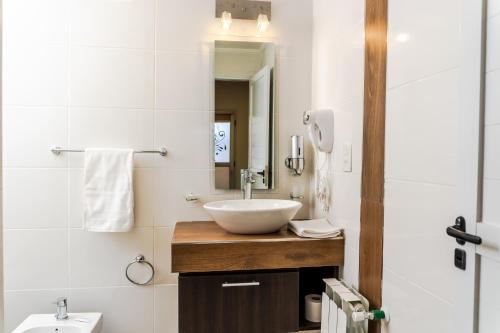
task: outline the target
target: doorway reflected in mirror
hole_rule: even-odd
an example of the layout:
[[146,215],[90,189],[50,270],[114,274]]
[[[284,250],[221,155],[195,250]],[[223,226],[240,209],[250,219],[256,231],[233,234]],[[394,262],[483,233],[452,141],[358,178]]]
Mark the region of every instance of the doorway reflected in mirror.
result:
[[215,185],[217,189],[241,189],[240,170],[248,169],[252,171],[255,182],[252,186],[256,189],[272,189],[274,185],[274,130],[275,98],[274,85],[275,49],[273,43],[215,41],[215,115],[213,133],[213,156],[215,163]]

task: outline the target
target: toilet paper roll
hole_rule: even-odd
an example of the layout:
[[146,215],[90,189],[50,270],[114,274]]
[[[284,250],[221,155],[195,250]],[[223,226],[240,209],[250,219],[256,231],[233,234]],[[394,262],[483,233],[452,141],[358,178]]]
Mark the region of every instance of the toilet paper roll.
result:
[[305,296],[305,319],[311,322],[321,322],[321,302],[322,304],[321,296],[317,294],[310,294]]

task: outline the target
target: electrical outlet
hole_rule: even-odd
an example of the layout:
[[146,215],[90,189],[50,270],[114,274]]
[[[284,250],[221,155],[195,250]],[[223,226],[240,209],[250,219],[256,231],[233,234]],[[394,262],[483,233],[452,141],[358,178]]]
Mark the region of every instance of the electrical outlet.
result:
[[343,148],[343,171],[346,172],[352,172],[352,144],[350,143],[344,143]]

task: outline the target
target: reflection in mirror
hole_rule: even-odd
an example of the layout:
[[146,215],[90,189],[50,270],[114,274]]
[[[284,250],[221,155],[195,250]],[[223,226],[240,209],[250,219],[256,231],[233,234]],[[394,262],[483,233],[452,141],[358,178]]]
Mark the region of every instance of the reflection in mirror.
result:
[[241,189],[241,170],[251,169],[254,181],[253,189],[272,189],[274,185],[274,115],[275,111],[274,102],[275,98],[274,87],[275,47],[271,43],[222,41],[215,41],[215,120],[213,129],[215,172],[215,185],[217,189]]

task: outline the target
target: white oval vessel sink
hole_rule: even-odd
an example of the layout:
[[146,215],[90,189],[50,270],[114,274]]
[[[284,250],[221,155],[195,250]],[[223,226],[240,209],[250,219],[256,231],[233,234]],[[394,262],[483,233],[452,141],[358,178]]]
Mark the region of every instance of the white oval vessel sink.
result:
[[288,200],[260,199],[253,199],[249,200],[231,200],[211,202],[204,205],[204,207],[220,227],[232,233],[243,234],[261,234],[275,232],[288,223],[295,215],[302,205],[300,202]]
[[68,320],[56,320],[54,314],[34,314],[29,316],[20,326],[15,329],[12,333],[98,333],[101,331],[102,321],[102,313],[70,313]]

